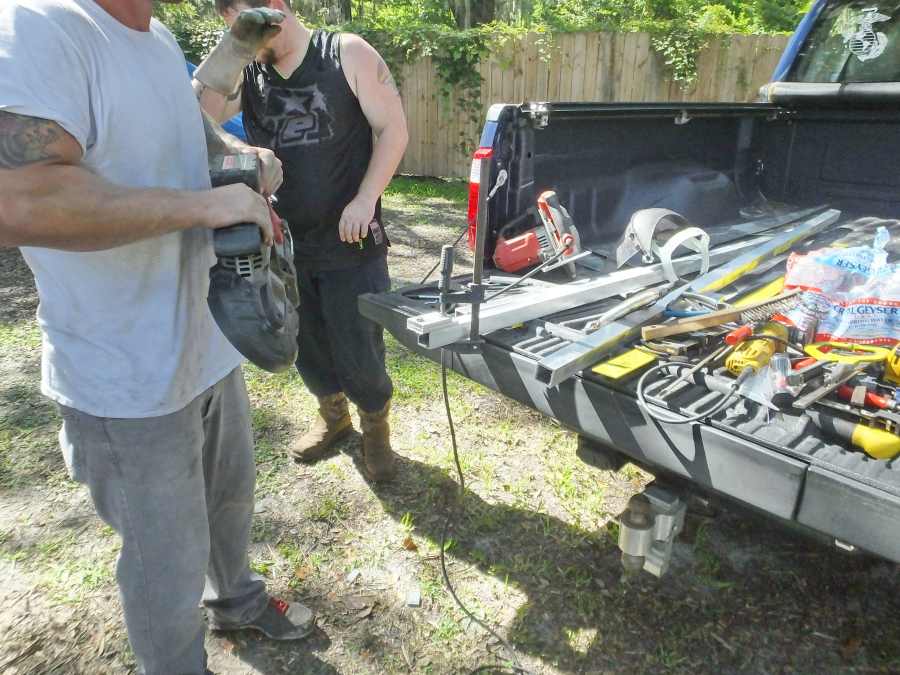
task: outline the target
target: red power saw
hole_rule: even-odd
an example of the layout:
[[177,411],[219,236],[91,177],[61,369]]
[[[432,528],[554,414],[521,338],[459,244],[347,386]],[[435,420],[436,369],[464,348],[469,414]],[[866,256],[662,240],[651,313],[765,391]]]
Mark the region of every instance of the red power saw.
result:
[[576,277],[575,260],[590,255],[590,251],[582,251],[579,234],[569,213],[560,203],[555,191],[546,191],[539,196],[537,203],[537,209],[542,225],[517,234],[512,226],[505,227],[499,233],[493,258],[495,265],[504,272],[512,273],[539,264],[543,273],[564,266],[572,278]]

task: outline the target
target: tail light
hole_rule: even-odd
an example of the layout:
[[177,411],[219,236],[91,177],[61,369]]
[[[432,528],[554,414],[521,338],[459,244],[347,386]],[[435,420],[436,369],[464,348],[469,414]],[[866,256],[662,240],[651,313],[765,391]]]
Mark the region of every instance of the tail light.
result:
[[481,147],[474,153],[470,173],[468,208],[468,245],[470,249],[474,250],[476,242],[476,225],[481,182],[481,170],[482,160],[492,157],[493,151],[491,147]]

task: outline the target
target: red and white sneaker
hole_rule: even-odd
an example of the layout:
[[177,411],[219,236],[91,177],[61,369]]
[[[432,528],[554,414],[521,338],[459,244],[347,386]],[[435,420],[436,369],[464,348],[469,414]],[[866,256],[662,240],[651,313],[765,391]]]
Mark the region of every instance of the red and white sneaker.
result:
[[309,635],[315,627],[315,615],[313,611],[298,602],[290,603],[278,598],[270,597],[267,605],[263,611],[256,619],[240,625],[210,625],[215,630],[255,630],[263,634],[270,639],[282,641],[299,640]]

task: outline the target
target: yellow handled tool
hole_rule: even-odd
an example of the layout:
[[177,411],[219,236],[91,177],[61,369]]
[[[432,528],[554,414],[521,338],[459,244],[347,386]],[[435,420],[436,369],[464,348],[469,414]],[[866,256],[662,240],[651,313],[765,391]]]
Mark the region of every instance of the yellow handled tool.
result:
[[885,363],[885,373],[884,378],[887,382],[900,385],[900,343],[897,343],[891,351]]
[[804,349],[807,355],[814,358],[818,361],[824,361],[855,364],[884,362],[891,354],[890,350],[882,347],[849,343],[833,342],[821,342],[807,345]]
[[807,410],[806,413],[817,427],[823,431],[838,438],[848,441],[854,446],[860,448],[870,456],[876,459],[891,459],[900,454],[900,437],[883,429],[874,428],[858,423],[812,410]]
[[734,375],[740,375],[745,369],[750,368],[757,372],[769,363],[773,355],[777,352],[784,351],[788,336],[788,328],[782,323],[775,321],[770,321],[754,333],[754,337],[741,342],[726,360],[725,367]]

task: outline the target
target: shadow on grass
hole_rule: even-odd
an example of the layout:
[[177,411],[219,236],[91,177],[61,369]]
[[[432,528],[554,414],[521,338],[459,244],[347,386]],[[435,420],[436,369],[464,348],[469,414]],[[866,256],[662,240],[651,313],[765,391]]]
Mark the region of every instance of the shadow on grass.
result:
[[[465,221],[448,220],[446,210],[432,207],[425,207],[417,210],[415,215],[391,213],[385,219],[388,225],[388,235],[392,242],[405,245],[426,252],[439,253],[442,246],[454,242],[466,226]],[[441,227],[442,231],[432,236],[425,236],[412,229],[407,223],[414,223],[414,221],[422,221],[414,224],[436,227]],[[460,262],[466,262],[460,250]]]
[[217,632],[212,635],[221,638],[227,638],[234,646],[232,653],[249,666],[262,675],[284,675],[288,673],[301,673],[311,675],[338,675],[339,671],[315,655],[327,651],[331,645],[331,641],[323,631],[317,628],[311,635],[304,639],[297,641],[275,642],[247,632]]
[[[619,552],[611,531],[588,532],[552,516],[514,505],[489,503],[468,489],[464,498],[464,513],[454,526],[448,559],[470,564],[526,595],[506,633],[518,650],[573,672],[743,672],[774,672],[807,658],[811,672],[835,672],[845,665],[838,641],[829,651],[808,636],[815,625],[843,640],[865,634],[872,646],[864,664],[880,668],[900,660],[900,645],[888,628],[896,604],[877,590],[886,579],[900,577],[885,561],[842,556],[773,527],[768,521],[738,511],[715,523],[719,544],[712,548],[708,542],[681,543],[670,574],[661,580],[644,575],[629,581],[623,580]],[[401,457],[398,480],[392,484],[369,484],[389,515],[398,521],[412,513],[416,533],[439,546],[444,518],[458,485],[440,469]],[[862,597],[866,611],[847,613]],[[710,636],[716,629],[728,636],[729,643]],[[800,622],[790,618],[799,612],[809,619]],[[464,598],[472,589],[461,584]]]
[[8,249],[0,248],[0,324],[12,324],[27,320],[33,319],[35,310],[37,306],[37,296],[32,275],[24,261],[18,249]]
[[[547,514],[507,504],[490,504],[468,489],[464,498],[463,512],[449,534],[454,543],[448,551],[448,558],[473,565],[526,595],[528,599],[518,611],[508,633],[513,643],[524,652],[539,656],[551,655],[562,658],[560,665],[578,666],[584,656],[567,648],[571,632],[594,626],[602,609],[603,599],[600,593],[605,587],[617,583],[620,573],[618,549],[606,531],[588,532]],[[440,469],[421,462],[399,457],[399,478],[392,484],[369,483],[389,515],[399,521],[407,514],[413,514],[414,532],[439,546],[446,512],[453,502],[457,484]],[[353,459],[361,473],[365,477],[359,454],[354,452]]]
[[60,422],[55,406],[40,394],[36,385],[19,382],[0,387],[0,487],[7,491],[13,489],[32,489],[45,483],[52,476],[65,474],[66,470],[56,437]]

